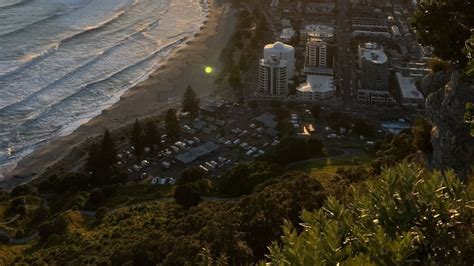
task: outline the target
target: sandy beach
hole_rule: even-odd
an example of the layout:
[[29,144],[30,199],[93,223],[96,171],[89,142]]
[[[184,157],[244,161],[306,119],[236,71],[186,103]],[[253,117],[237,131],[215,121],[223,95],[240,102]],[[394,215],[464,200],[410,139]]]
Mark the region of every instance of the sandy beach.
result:
[[[31,154],[20,161],[15,169],[5,175],[5,179],[0,183],[0,187],[10,188],[19,183],[27,182],[37,177],[48,167],[53,165],[70,154],[72,149],[92,137],[102,134],[105,129],[113,129],[132,122],[137,118],[145,117],[158,114],[170,106],[170,99],[178,100],[181,96],[189,83],[199,96],[207,96],[219,86],[214,82],[221,65],[219,58],[221,51],[227,44],[234,30],[235,17],[229,3],[220,3],[220,1],[212,1],[208,19],[197,34],[181,47],[176,49],[166,62],[147,79],[125,93],[116,104],[105,110],[101,114],[82,125],[71,134],[53,140],[39,147]],[[211,66],[215,70],[210,74],[206,74],[204,70],[205,66]]]

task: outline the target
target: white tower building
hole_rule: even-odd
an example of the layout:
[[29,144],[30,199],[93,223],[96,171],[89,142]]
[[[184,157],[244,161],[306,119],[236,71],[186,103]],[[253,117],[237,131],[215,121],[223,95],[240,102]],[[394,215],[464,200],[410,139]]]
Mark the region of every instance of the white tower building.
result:
[[269,59],[274,56],[278,58],[286,61],[286,64],[288,68],[287,71],[287,79],[289,80],[293,78],[295,73],[295,54],[294,49],[292,46],[284,44],[280,42],[276,42],[273,44],[269,44],[264,47],[263,56],[264,59]]
[[257,92],[260,96],[277,97],[286,97],[288,92],[287,61],[279,58],[278,56],[273,56],[267,59],[261,59],[259,63],[259,86]]

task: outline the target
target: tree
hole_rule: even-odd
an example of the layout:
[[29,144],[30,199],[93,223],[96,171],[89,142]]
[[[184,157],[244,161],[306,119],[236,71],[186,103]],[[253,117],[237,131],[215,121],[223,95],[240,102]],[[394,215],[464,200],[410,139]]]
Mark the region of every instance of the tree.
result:
[[466,71],[466,74],[470,77],[474,77],[474,33],[473,33],[470,38],[470,39],[466,41],[464,50],[463,51],[466,55],[468,59],[468,63]]
[[110,130],[106,130],[103,137],[101,144],[101,155],[103,162],[106,166],[110,166],[114,164],[116,160],[117,154],[117,153],[114,142],[109,131]]
[[206,177],[206,173],[202,168],[198,167],[189,167],[191,168],[186,168],[182,173],[180,177],[177,182],[177,185],[182,185],[195,182],[205,178]]
[[283,173],[283,169],[279,165],[266,162],[260,162],[245,163],[241,163],[233,167],[227,171],[221,176],[219,184],[219,192],[225,195],[233,197],[250,194],[256,186],[272,178],[279,176]]
[[185,112],[189,112],[192,116],[196,116],[198,114],[199,110],[199,100],[195,92],[189,84],[184,94],[182,104],[182,111]]
[[178,119],[176,110],[171,108],[167,112],[165,120],[165,126],[167,135],[170,139],[175,140],[179,138],[180,134],[180,127]]
[[184,184],[186,185],[178,185],[176,188],[173,196],[177,203],[184,207],[186,209],[198,205],[201,200],[199,193],[192,189],[192,187],[188,184]]
[[405,163],[386,171],[378,178],[366,182],[367,189],[353,189],[343,204],[331,196],[317,212],[302,211],[301,218],[305,229],[296,231],[293,225],[286,221],[283,229],[282,246],[275,242],[270,248],[270,260],[273,265],[317,265],[324,261],[326,265],[401,265],[405,264],[440,265],[460,265],[469,264],[473,261],[474,235],[471,229],[472,223],[471,203],[474,196],[467,191],[464,185],[450,172],[444,174],[423,172],[418,168]]
[[429,155],[433,152],[433,147],[431,141],[431,135],[432,127],[431,125],[425,118],[421,117],[417,117],[417,118],[413,127],[412,126],[412,131],[414,138],[414,145],[420,150]]
[[229,78],[229,85],[230,85],[232,89],[236,90],[240,89],[241,83],[241,74],[239,68],[235,67],[234,67],[230,73]]
[[132,144],[134,148],[134,152],[138,160],[139,160],[143,152],[143,143],[142,134],[143,132],[140,124],[138,120],[139,119],[136,119],[133,126],[131,138],[131,144]]
[[465,45],[466,40],[468,40],[471,35],[470,29],[474,28],[474,12],[472,12],[472,2],[464,0],[433,0],[429,1],[423,1],[419,4],[412,21],[413,26],[417,29],[417,35],[418,39],[422,44],[434,47],[434,54],[442,59],[451,61],[454,63],[458,63],[463,67],[467,62],[467,57],[462,51]]
[[247,54],[242,52],[239,59],[239,70],[245,73],[246,72],[249,70],[248,56]]
[[76,186],[79,188],[84,188],[92,183],[94,185],[102,186],[111,183],[120,183],[126,181],[126,176],[115,167],[116,157],[117,159],[117,153],[114,142],[110,133],[107,129],[100,144],[93,144],[90,148],[86,165],[86,170],[91,173],[90,178],[84,178],[80,175],[75,175],[80,178],[64,178],[59,181],[58,187],[67,187]]
[[321,112],[321,107],[319,106],[320,105],[314,104],[312,105],[310,110],[313,116],[313,117],[315,120],[318,119]]
[[355,134],[364,136],[369,137],[373,137],[375,134],[375,127],[371,124],[365,120],[361,119],[356,119],[354,122],[353,131]]
[[100,144],[94,144],[90,147],[88,155],[88,159],[86,163],[86,170],[93,173],[93,175],[106,175],[110,173],[111,166],[115,163],[117,154],[114,142],[110,133],[108,130],[106,130]]
[[147,123],[147,124],[144,131],[143,141],[144,145],[152,149],[156,146],[160,147],[161,143],[161,136],[158,129],[156,124],[153,120]]

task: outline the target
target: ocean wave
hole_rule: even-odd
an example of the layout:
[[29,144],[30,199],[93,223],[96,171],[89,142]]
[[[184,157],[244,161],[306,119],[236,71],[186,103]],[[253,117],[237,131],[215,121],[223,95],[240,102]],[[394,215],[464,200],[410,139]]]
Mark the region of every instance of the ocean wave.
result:
[[55,107],[71,100],[71,99],[78,98],[88,90],[98,84],[103,83],[111,79],[113,79],[117,76],[126,72],[133,68],[137,67],[137,66],[142,64],[167,51],[185,42],[188,37],[184,37],[171,43],[166,45],[155,51],[146,57],[136,62],[131,65],[126,66],[126,67],[115,72],[101,79],[88,84],[83,85],[80,89],[73,94],[65,98],[59,102],[51,106],[51,109],[55,109]]
[[34,125],[37,124],[46,117],[48,117],[57,110],[75,100],[83,98],[88,95],[95,93],[100,93],[105,91],[94,91],[96,86],[107,82],[114,79],[118,76],[123,74],[134,68],[154,59],[155,57],[165,53],[168,51],[181,44],[188,38],[184,37],[168,44],[155,51],[149,55],[142,59],[134,63],[114,72],[99,80],[86,84],[82,86],[72,94],[64,98],[59,101],[47,106],[46,110],[40,113],[33,117],[28,118],[27,120],[20,124],[16,124],[15,127],[20,128],[30,128]]
[[[146,38],[153,39],[146,35],[146,30],[148,30],[152,25],[156,25],[158,23],[159,19],[153,22],[149,23],[145,26],[140,27],[137,32],[132,33],[131,35],[127,36],[118,42],[113,46],[99,53],[85,63],[70,71],[63,76],[37,91],[31,94],[17,102],[12,103],[1,108],[0,109],[0,117],[10,114],[14,110],[20,106],[27,104],[39,96],[54,88],[59,84],[78,73],[88,68],[102,59],[108,56],[121,47],[136,39],[140,35]],[[45,55],[49,55],[52,51],[57,50],[57,47],[52,47]],[[33,60],[29,65],[33,64],[38,60]],[[184,33],[175,36],[183,35]]]
[[[14,74],[23,70],[40,60],[44,58],[67,43],[72,41],[77,38],[99,31],[105,27],[115,22],[125,15],[127,11],[139,2],[135,0],[132,5],[128,8],[116,13],[111,17],[104,21],[96,25],[81,29],[82,31],[77,32],[55,43],[51,43],[46,46],[44,50],[36,54],[30,55],[31,59],[24,63],[4,74],[0,76],[0,80],[7,78]],[[18,34],[18,32],[30,30],[30,27],[36,24],[46,23],[54,20],[62,16],[63,16],[71,13],[81,8],[77,8],[71,11],[63,13],[59,13],[38,21],[28,26],[0,36],[0,38],[4,37],[9,35]]]
[[[66,54],[74,49],[83,49],[92,48],[86,58],[76,61],[70,60],[74,63],[53,77],[56,81],[47,80],[34,88],[42,90],[34,96],[28,95],[22,103],[7,108],[13,112],[0,111],[0,132],[0,147],[10,147],[15,151],[11,156],[5,157],[0,153],[0,175],[3,170],[1,165],[14,164],[20,159],[33,151],[37,145],[59,135],[68,134],[106,108],[117,102],[122,94],[152,73],[157,67],[163,63],[167,54],[193,36],[193,32],[197,31],[199,27],[193,27],[202,21],[190,22],[191,16],[183,16],[173,7],[173,12],[167,16],[166,21],[148,20],[137,20],[132,23],[127,23],[127,27],[134,26],[120,33],[118,27],[114,26],[103,31],[106,35],[100,33],[80,39],[72,38],[65,42],[59,42],[57,47],[49,47],[45,57],[51,56],[55,49],[59,52],[42,63],[28,69],[29,73],[49,64],[61,55]],[[155,51],[144,50],[140,53],[140,58],[133,58],[129,56],[122,58],[127,48],[123,47],[115,51],[125,35],[129,35],[124,40],[131,38],[138,38],[137,49],[145,40],[148,47]],[[86,41],[93,43],[97,36],[107,39],[112,36],[111,32],[115,32],[115,28],[118,28],[110,45],[75,46]],[[70,21],[80,20],[78,25],[87,20],[76,13]],[[161,47],[153,46],[149,39],[156,41],[157,45],[161,41],[168,41],[167,45]],[[140,9],[134,9],[133,17],[140,16],[139,10],[148,10],[144,5],[140,5]],[[108,62],[113,63],[115,59],[122,59],[123,63],[115,64],[110,68],[106,67]],[[161,28],[177,31],[185,31],[179,34],[170,34],[170,30],[161,30]],[[170,40],[181,35],[189,35],[176,40]],[[17,123],[11,119],[9,115],[17,117]],[[179,24],[175,27],[171,26],[174,21]],[[84,80],[85,84],[80,84],[78,80]],[[181,7],[187,7],[185,3],[181,3]],[[98,75],[108,71],[113,73]],[[200,14],[202,20],[207,16]],[[107,47],[103,53],[99,51]],[[48,71],[40,71],[46,75]],[[48,90],[54,86],[55,90]],[[46,97],[53,96],[52,100]],[[45,90],[42,86],[50,88]],[[179,18],[174,20],[169,17]],[[63,83],[68,86],[63,88]],[[41,104],[36,103],[36,98]],[[42,110],[37,110],[39,105]],[[185,24],[181,24],[181,18]],[[65,44],[69,45],[61,49]]]
[[1,3],[0,5],[0,9],[7,9],[17,7],[19,7],[33,1],[34,0],[19,0],[15,1],[8,3],[2,5]]

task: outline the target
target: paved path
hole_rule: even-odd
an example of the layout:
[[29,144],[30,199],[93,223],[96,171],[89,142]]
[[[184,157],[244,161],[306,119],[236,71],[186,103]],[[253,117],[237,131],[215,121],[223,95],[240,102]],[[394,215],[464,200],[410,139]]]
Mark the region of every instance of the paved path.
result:
[[36,231],[31,235],[26,237],[20,238],[14,238],[9,236],[5,231],[0,229],[0,235],[7,236],[5,237],[9,238],[9,242],[10,244],[19,245],[25,244],[39,237],[39,235],[38,231]]

